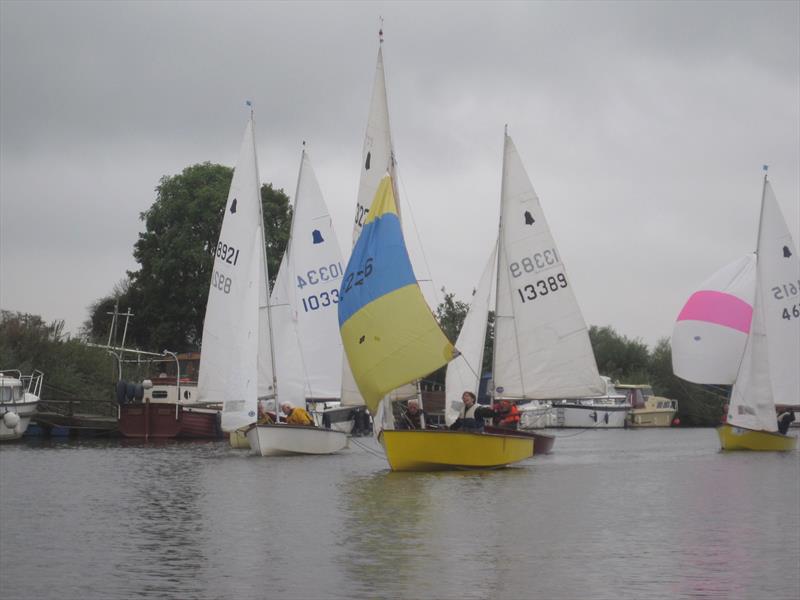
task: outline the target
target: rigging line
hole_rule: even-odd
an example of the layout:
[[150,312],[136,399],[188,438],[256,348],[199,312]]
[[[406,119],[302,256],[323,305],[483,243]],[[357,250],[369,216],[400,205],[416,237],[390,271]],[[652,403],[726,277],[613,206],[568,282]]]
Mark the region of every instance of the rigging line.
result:
[[[402,189],[405,202],[410,214],[414,233],[422,255],[423,263],[429,278],[428,280],[422,280],[418,279],[417,281],[429,281],[433,283],[434,279],[419,232],[414,214],[413,207],[403,179],[398,174],[396,177],[399,181]],[[434,298],[437,308],[441,303],[441,299],[439,298],[437,286],[432,284]]]
[[360,442],[353,437],[350,437],[350,441],[354,443],[354,444],[373,456],[380,459],[380,460],[384,460],[384,457],[380,453]]

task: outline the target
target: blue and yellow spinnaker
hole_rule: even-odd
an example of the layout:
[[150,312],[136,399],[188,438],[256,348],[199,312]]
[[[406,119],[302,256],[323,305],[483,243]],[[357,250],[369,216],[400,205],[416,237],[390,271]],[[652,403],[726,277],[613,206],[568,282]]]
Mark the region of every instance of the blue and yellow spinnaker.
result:
[[417,283],[405,245],[390,178],[387,174],[381,181],[361,233],[346,268],[339,295],[338,316],[343,345],[355,380],[370,412],[375,413],[381,400],[388,392],[434,371],[454,358],[454,347],[441,330],[425,300]]

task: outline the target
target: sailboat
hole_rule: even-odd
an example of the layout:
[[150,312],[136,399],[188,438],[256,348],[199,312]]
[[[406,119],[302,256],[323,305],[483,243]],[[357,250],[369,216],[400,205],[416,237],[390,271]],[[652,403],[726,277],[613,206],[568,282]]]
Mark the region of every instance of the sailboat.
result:
[[[397,197],[395,156],[392,142],[383,54],[383,31],[379,30],[379,45],[367,122],[362,150],[362,156],[352,235],[352,245],[355,247],[370,212],[373,199],[384,176],[388,173],[391,178],[395,198]],[[368,429],[363,421],[368,421],[364,413],[365,401],[354,378],[348,360],[343,355],[341,381],[340,408],[325,411],[325,417],[332,427],[339,427],[343,430],[354,433],[365,433]],[[392,398],[396,401],[409,399],[418,395],[417,385],[410,384],[391,391]],[[402,223],[401,211],[398,204],[397,209],[398,218]]]
[[[708,296],[717,303],[704,312],[690,306],[697,296],[693,295],[682,311],[679,321],[709,321],[716,326],[716,335],[726,328],[739,332],[739,341],[744,336],[744,347],[737,365],[725,424],[717,428],[722,450],[790,451],[796,447],[796,437],[778,433],[776,405],[791,407],[800,403],[800,265],[790,233],[765,173],[763,184],[755,265],[755,283],[751,312],[747,300],[730,293]],[[731,365],[738,354],[737,349],[705,352],[693,356],[700,366],[694,372],[686,369],[686,350],[679,334],[673,346],[673,364],[678,376],[700,383],[730,383]],[[747,276],[733,279],[728,288],[749,290],[748,280]],[[739,273],[747,274],[748,264],[753,261],[749,258],[739,265]],[[737,266],[729,267],[727,275],[737,272]],[[701,342],[704,336],[699,332],[696,341]],[[736,335],[725,332],[728,337]]]
[[390,467],[396,471],[424,471],[471,467],[498,467],[530,457],[533,452],[533,439],[444,430],[394,430],[383,427],[382,416],[390,414],[391,398],[384,399],[390,392],[442,367],[455,357],[456,351],[437,323],[421,292],[407,252],[397,211],[391,176],[387,174],[381,181],[362,231],[346,269],[340,293],[339,320],[344,349],[359,391],[376,423],[378,439],[383,445]]
[[[276,378],[280,385],[278,397],[281,403],[288,401],[294,406],[305,407],[308,402],[323,402],[338,399],[341,379],[340,363],[342,351],[336,316],[339,288],[343,272],[340,252],[330,216],[313,170],[308,152],[303,147],[290,234],[270,299],[272,331]],[[313,426],[287,426],[278,424],[260,424],[248,430],[247,437],[252,448],[263,455],[328,454],[344,449],[348,444],[346,433]]]
[[[508,399],[514,401],[585,397],[601,393],[603,389],[585,323],[542,208],[511,137],[505,132],[500,209],[500,221],[497,245],[485,269],[456,345],[463,355],[449,365],[446,377],[446,420],[449,425],[457,418],[462,390],[476,391],[482,357],[492,280],[491,273],[496,270],[496,298],[493,367],[493,400]],[[554,437],[532,434],[537,436],[538,453],[544,453],[552,447]]]
[[327,454],[343,448],[347,445],[346,435],[319,428],[280,424],[256,425],[259,400],[276,400],[276,373],[268,292],[268,276],[260,188],[255,147],[254,122],[251,111],[226,204],[219,240],[215,248],[215,258],[203,332],[203,343],[197,392],[202,400],[223,403],[221,426],[224,432],[244,431],[252,450],[263,456],[289,454]]

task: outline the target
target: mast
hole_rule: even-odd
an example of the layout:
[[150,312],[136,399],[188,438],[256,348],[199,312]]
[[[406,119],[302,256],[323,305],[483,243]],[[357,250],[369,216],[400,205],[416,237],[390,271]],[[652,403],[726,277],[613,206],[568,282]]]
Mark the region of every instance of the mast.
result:
[[762,188],[761,204],[760,208],[758,232],[757,236],[755,254],[758,259],[758,248],[762,235],[763,219],[764,213],[765,201],[766,187],[768,179],[768,165],[763,165],[762,168],[764,172]]
[[279,413],[277,389],[277,382],[272,334],[272,322],[270,300],[269,277],[267,259],[264,225],[263,206],[261,195],[261,188],[255,141],[255,132],[254,109],[251,101],[247,101],[247,105],[251,108],[251,113],[250,117],[253,131],[253,150],[255,161],[255,170],[256,188],[258,191],[258,207],[260,219],[261,245],[263,268],[264,286],[266,286],[267,310],[267,316],[269,332],[269,345],[272,375],[273,394],[275,401],[276,422],[277,422]]
[[[495,403],[496,389],[496,375],[497,339],[497,322],[498,318],[497,309],[497,293],[499,292],[500,274],[500,258],[504,248],[502,240],[503,206],[503,196],[505,184],[505,164],[506,154],[505,149],[507,142],[507,131],[508,127],[506,123],[504,126],[503,161],[501,172],[500,206],[498,226],[497,249],[497,253],[495,263],[496,276],[495,285],[495,314],[493,330],[492,374],[492,388],[490,396],[490,405],[493,407]],[[478,366],[479,372],[479,376],[478,381],[480,386],[481,373],[483,357],[481,355],[481,361]]]

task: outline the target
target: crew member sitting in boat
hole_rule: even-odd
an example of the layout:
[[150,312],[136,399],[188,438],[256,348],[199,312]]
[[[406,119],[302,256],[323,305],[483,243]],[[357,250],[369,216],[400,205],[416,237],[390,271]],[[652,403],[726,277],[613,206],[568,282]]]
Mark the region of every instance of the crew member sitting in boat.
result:
[[484,426],[484,418],[493,416],[493,412],[491,408],[478,406],[476,403],[476,398],[475,394],[469,391],[465,391],[462,395],[463,404],[458,417],[449,428],[453,430],[461,430],[471,432],[482,431]]
[[398,424],[398,429],[406,430],[419,429],[423,429],[425,413],[419,407],[419,401],[413,398],[408,400],[405,408],[402,412],[401,418]]
[[795,417],[794,412],[791,408],[786,408],[786,410],[779,414],[778,419],[778,429],[780,433],[785,435],[788,431],[791,423],[795,421]]
[[493,425],[501,428],[517,430],[519,425],[520,417],[519,411],[514,403],[507,399],[503,399],[494,406]]
[[295,425],[302,425],[313,426],[314,422],[312,418],[305,409],[298,407],[293,407],[290,402],[282,402],[280,406],[281,410],[284,414],[286,424]]

